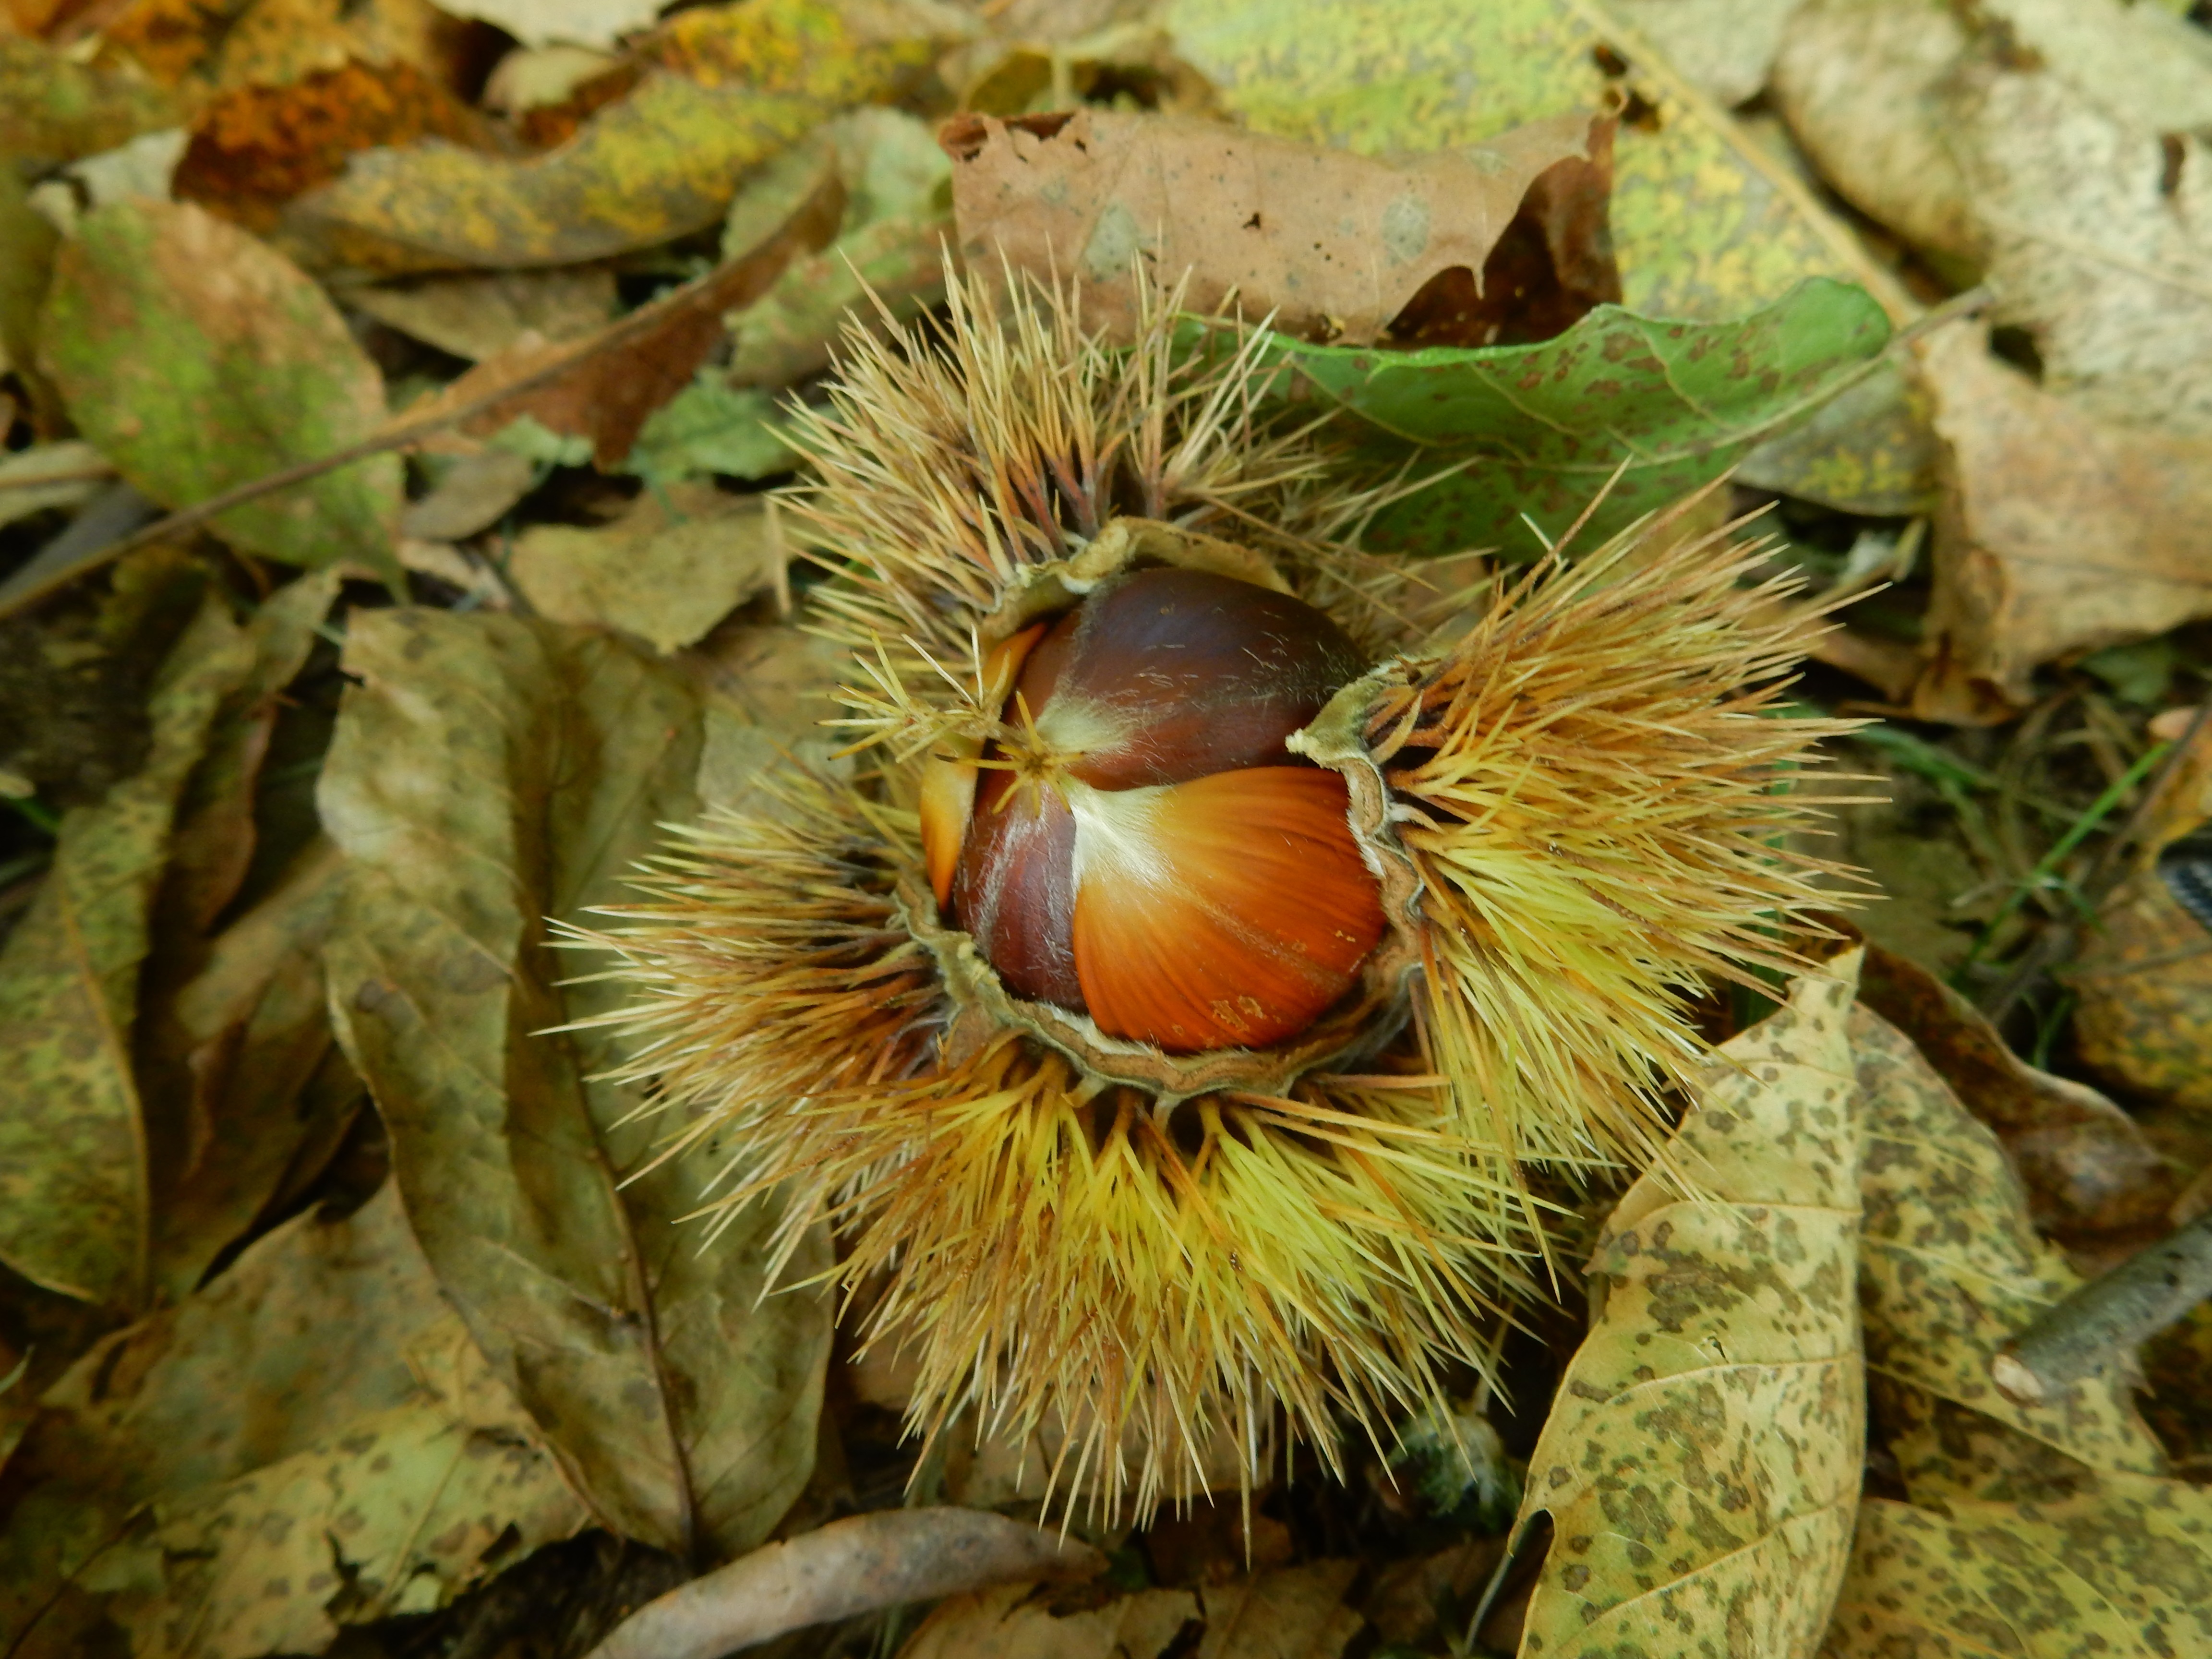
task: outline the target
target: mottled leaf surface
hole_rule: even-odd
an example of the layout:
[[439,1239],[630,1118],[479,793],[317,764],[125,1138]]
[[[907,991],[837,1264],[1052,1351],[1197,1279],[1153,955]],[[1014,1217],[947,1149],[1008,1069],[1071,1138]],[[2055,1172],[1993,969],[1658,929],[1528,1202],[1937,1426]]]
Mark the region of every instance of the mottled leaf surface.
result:
[[[386,416],[382,380],[330,299],[293,264],[249,234],[196,206],[131,198],[92,211],[58,253],[42,328],[46,360],[77,424],[134,485],[162,505],[180,508],[304,459],[319,459],[367,437]],[[394,569],[390,529],[400,505],[400,461],[385,454],[233,507],[213,520],[217,532],[244,551],[312,568],[349,559],[375,569]]]
[[2212,1492],[2163,1476],[2164,1454],[2137,1417],[2128,1383],[2110,1371],[2081,1380],[2057,1400],[2033,1408],[2012,1405],[1988,1379],[1995,1348],[2078,1282],[2057,1252],[2035,1237],[2021,1191],[1994,1138],[1897,1030],[1863,1008],[1852,1018],[1866,1127],[1866,1233],[1860,1285],[1878,1429],[1912,1502],[1871,1498],[1863,1507],[1850,1570],[1823,1651],[1829,1659],[1915,1659],[1991,1652],[2045,1659],[2094,1655],[2136,1659],[2212,1650]]
[[[811,1291],[760,1297],[769,1208],[755,1209],[703,1252],[698,1231],[677,1222],[698,1200],[696,1171],[666,1167],[617,1191],[618,1179],[648,1159],[658,1128],[629,1118],[636,1097],[591,1077],[617,1057],[597,1033],[552,1034],[547,1029],[604,1010],[626,991],[601,982],[558,988],[574,964],[556,959],[545,921],[618,896],[623,869],[653,847],[657,824],[692,815],[699,712],[684,680],[608,635],[507,617],[403,610],[356,617],[343,665],[362,682],[348,695],[321,787],[325,822],[350,860],[349,895],[327,959],[340,1031],[390,1126],[398,1178],[441,1284],[599,1515],[627,1534],[679,1549],[695,1536],[717,1553],[749,1548],[776,1523],[811,1468],[830,1315]],[[811,1245],[793,1269],[799,1278],[821,1264]]]
[[52,871],[0,953],[0,1050],[9,1056],[7,1107],[0,1112],[0,1261],[38,1283],[71,1296],[132,1308],[147,1293],[150,1176],[131,1049],[141,965],[149,951],[149,912],[164,867],[177,804],[226,696],[251,669],[252,648],[220,601],[210,597],[165,664],[149,700],[153,738],[145,765],[99,800],[64,817]]
[[1532,1459],[1518,1530],[1548,1512],[1554,1534],[1524,1626],[1523,1655],[1693,1655],[1730,1650],[1773,1659],[1814,1651],[1845,1564],[1861,1480],[1865,1409],[1853,1294],[1857,1243],[1858,1135],[1846,1024],[1858,963],[1855,953],[1794,984],[1786,1006],[1724,1046],[1668,1152],[1681,1179],[1643,1176],[1611,1216],[1589,1266],[1602,1297],[1589,1334],[1571,1364]]
[[1592,544],[1721,474],[1761,440],[1810,415],[1883,348],[1891,332],[1881,308],[1863,289],[1817,277],[1759,310],[1729,323],[1664,320],[1601,306],[1554,339],[1530,345],[1385,353],[1277,339],[1267,354],[1304,386],[1355,416],[1363,465],[1377,478],[1443,477],[1381,510],[1367,535],[1370,544],[1425,552],[1497,547],[1513,557],[1534,557],[1544,549],[1523,514],[1548,538],[1562,535],[1618,471],[1620,477],[1584,533]]

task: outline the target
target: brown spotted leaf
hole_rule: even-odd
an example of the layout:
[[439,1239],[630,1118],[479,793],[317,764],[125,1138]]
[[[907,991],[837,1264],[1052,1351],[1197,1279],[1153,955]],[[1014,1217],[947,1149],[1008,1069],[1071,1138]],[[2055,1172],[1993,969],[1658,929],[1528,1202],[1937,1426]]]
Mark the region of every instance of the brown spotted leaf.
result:
[[1723,1630],[1732,1650],[1777,1659],[1814,1652],[1846,1561],[1861,1479],[1865,1410],[1854,1297],[1858,1224],[1858,1137],[1846,1023],[1859,963],[1855,952],[1794,983],[1786,1006],[1725,1046],[1668,1151],[1681,1181],[1650,1172],[1632,1187],[1609,1220],[1589,1264],[1600,1302],[1590,1334],[1570,1365],[1534,1455],[1516,1535],[1548,1513],[1553,1537],[1525,1623],[1524,1656],[1701,1655]]
[[2136,1415],[2129,1384],[2112,1370],[2089,1376],[2037,1407],[2013,1405],[1989,1381],[1995,1349],[2079,1282],[2057,1251],[2035,1237],[2021,1190],[1991,1132],[1969,1115],[1940,1076],[1897,1030],[1863,1008],[1851,1018],[1865,1121],[1865,1224],[1860,1290],[1878,1433],[1912,1502],[1872,1498],[1863,1506],[1850,1567],[1822,1652],[1829,1659],[1947,1659],[1957,1654],[2003,1653],[2026,1659],[2161,1659],[2212,1648],[2212,1492],[2163,1476],[2164,1455]]

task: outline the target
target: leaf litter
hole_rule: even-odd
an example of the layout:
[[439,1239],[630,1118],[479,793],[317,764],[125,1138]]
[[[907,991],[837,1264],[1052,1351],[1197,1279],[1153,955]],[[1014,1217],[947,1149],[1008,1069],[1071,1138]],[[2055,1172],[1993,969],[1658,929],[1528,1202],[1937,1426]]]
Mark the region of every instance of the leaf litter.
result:
[[[1741,1187],[1595,1188],[1560,1288],[1597,1285],[1596,1312],[1545,1305],[1500,1338],[1510,1394],[1455,1404],[1459,1453],[1411,1420],[1398,1447],[1346,1448],[1349,1485],[1298,1477],[1098,1544],[1102,1576],[952,1595],[924,1623],[856,1589],[801,1654],[1246,1658],[1576,1649],[1638,1621],[1655,1655],[1756,1629],[1758,1651],[2190,1651],[2211,1592],[2184,1328],[2151,1359],[2153,1435],[2124,1358],[2042,1407],[1996,1392],[1990,1357],[2043,1307],[2203,1206],[2201,921],[2189,904],[2203,765],[2157,747],[2209,685],[2188,539],[2202,441],[2197,216],[2212,57],[2200,27],[2154,6],[1534,0],[1462,10],[1177,0],[1155,17],[1068,0],[960,10],[918,0],[742,0],[657,15],[525,1],[25,4],[0,53],[0,573],[50,572],[1,596],[0,1011],[23,1062],[0,1127],[0,1626],[16,1652],[266,1653],[520,1640],[554,1603],[596,1607],[551,1650],[582,1653],[647,1589],[851,1513],[939,1499],[1036,1517],[1038,1446],[900,1447],[896,1364],[850,1352],[805,1291],[763,1295],[766,1217],[696,1252],[699,1170],[647,1164],[659,1133],[588,1027],[613,992],[568,976],[544,925],[617,892],[623,868],[702,800],[750,805],[779,756],[839,771],[835,653],[802,631],[813,558],[757,493],[799,465],[790,423],[848,331],[928,313],[952,258],[998,244],[1111,320],[1129,256],[1197,265],[1196,309],[1276,314],[1261,356],[1267,418],[1323,421],[1379,492],[1365,534],[1381,568],[1480,546],[1526,558],[1609,483],[1598,533],[1737,467],[1713,510],[1770,508],[1773,562],[1858,601],[1798,695],[1881,720],[1853,744],[1896,781],[1899,805],[1848,808],[1845,832],[1897,878],[1858,1006],[1821,978],[1742,1034],[1677,1139]],[[1495,164],[1534,132],[1553,146],[1429,205],[1425,258],[1399,270],[1418,179]],[[149,518],[356,451],[356,460],[108,550]],[[1553,1521],[1548,1547],[1473,1497],[1464,1455]],[[1728,1355],[1649,1355],[1694,1328]],[[1947,301],[1968,320],[1894,336]],[[1264,167],[1208,195],[1224,157]]]

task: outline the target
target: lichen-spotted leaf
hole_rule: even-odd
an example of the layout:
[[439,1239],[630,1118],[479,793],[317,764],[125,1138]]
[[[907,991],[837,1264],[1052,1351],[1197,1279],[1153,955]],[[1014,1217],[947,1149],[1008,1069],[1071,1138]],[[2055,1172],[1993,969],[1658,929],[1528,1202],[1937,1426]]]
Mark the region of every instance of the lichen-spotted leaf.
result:
[[1524,1626],[1523,1656],[1691,1656],[1725,1650],[1779,1659],[1814,1651],[1846,1564],[1862,1475],[1865,1416],[1855,1293],[1858,1213],[1858,1139],[1846,1022],[1859,963],[1856,951],[1794,983],[1784,1008],[1724,1046],[1667,1152],[1673,1176],[1655,1170],[1637,1181],[1610,1218],[1589,1264],[1602,1304],[1561,1385],[1532,1461],[1516,1536],[1548,1512],[1554,1534]]

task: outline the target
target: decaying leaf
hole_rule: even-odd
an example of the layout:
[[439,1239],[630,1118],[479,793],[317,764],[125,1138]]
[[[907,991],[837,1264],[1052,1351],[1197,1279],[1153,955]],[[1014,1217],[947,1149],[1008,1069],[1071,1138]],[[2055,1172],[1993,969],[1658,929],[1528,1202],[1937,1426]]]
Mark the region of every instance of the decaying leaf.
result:
[[1989,354],[1982,329],[1966,325],[1941,331],[1917,348],[1924,376],[1936,400],[1945,496],[1935,533],[1935,591],[1924,626],[1928,665],[1912,700],[1920,718],[1986,724],[2008,718],[2030,702],[2033,669],[2063,654],[2157,634],[2212,612],[2212,580],[2200,555],[2201,528],[2212,514],[2212,447],[2197,439],[2112,426],[2042,389]]
[[1759,440],[1807,416],[1852,377],[1889,338],[1883,311],[1863,289],[1815,278],[1763,310],[1729,324],[1657,320],[1602,306],[1553,340],[1522,346],[1384,353],[1276,339],[1266,360],[1292,370],[1291,382],[1342,406],[1364,428],[1359,461],[1380,483],[1436,475],[1436,482],[1382,508],[1366,533],[1369,546],[1435,552],[1496,547],[1513,559],[1532,557],[1569,528],[1610,482],[1612,488],[1585,533],[1600,538],[1716,477]]
[[[319,459],[368,436],[386,416],[381,377],[327,297],[295,267],[246,234],[195,206],[137,200],[120,202],[90,213],[58,255],[42,335],[47,362],[78,425],[134,485],[159,503],[182,507],[301,459]],[[400,501],[400,463],[391,455],[371,458],[230,509],[214,520],[217,532],[244,550],[311,568],[350,561],[375,570],[395,570],[390,531]]]
[[[502,616],[402,610],[355,615],[343,664],[362,683],[348,693],[320,790],[324,820],[349,857],[347,906],[326,956],[340,1030],[392,1133],[395,1173],[441,1284],[598,1514],[625,1534],[672,1548],[737,1553],[768,1534],[811,1467],[830,1310],[811,1288],[761,1297],[770,1206],[751,1208],[708,1250],[696,1229],[676,1224],[699,1201],[698,1171],[669,1165],[617,1188],[649,1158],[659,1129],[635,1117],[635,1094],[597,1079],[614,1057],[603,1036],[549,1029],[602,1011],[623,994],[598,981],[558,988],[572,967],[554,958],[546,921],[619,896],[622,872],[655,846],[658,824],[693,816],[698,708],[681,679],[609,636]],[[799,1281],[823,1263],[811,1240],[790,1272]]]
[[1636,64],[1617,76],[1624,37],[1593,0],[1492,0],[1480,6],[1292,0],[1256,8],[1230,0],[1177,0],[1162,14],[1182,55],[1216,86],[1225,106],[1255,131],[1376,154],[1465,146],[1565,110],[1595,108],[1619,90],[1650,112],[1624,125],[1617,143],[1611,221],[1627,307],[1644,314],[1710,320],[1737,315],[1774,300],[1807,276],[1848,276],[1887,295],[1893,287],[1797,179],[1658,64]]
[[2037,1238],[2001,1151],[1903,1036],[1863,1008],[1851,1018],[1866,1121],[1864,1247],[1861,1278],[1868,1364],[1885,1440],[1912,1503],[1870,1497],[1863,1505],[1853,1558],[1823,1653],[1833,1659],[1899,1659],[1957,1654],[2172,1656],[2212,1642],[2212,1496],[2163,1475],[2164,1455],[2136,1414],[2128,1382],[2117,1366],[2075,1383],[2064,1395],[2037,1407],[2020,1407],[1994,1389],[1988,1367],[1996,1348],[2077,1282],[2057,1250]]
[[2099,1468],[2160,1474],[2164,1455],[2142,1425],[2124,1384],[2110,1376],[2092,1378],[2042,1406],[2020,1406],[1998,1392],[1990,1379],[1989,1364],[2002,1343],[2081,1282],[2058,1249],[2039,1237],[2028,1219],[2023,1194],[1993,1133],[1968,1114],[1943,1079],[1895,1027],[1863,1006],[1852,1015],[1852,1039],[1866,1116],[1861,1288],[1866,1359],[1889,1431],[1890,1446],[1911,1474],[1943,1453],[1929,1431],[1941,1401],[1964,1407]]
[[122,66],[169,88],[190,106],[221,93],[252,86],[279,87],[318,71],[336,70],[349,59],[372,64],[407,61],[450,82],[459,80],[467,50],[459,24],[428,0],[229,0],[214,6],[199,0],[131,0],[100,33],[97,64]]
[[2193,890],[2203,859],[2202,828],[2212,816],[2212,729],[2197,729],[2142,807],[2133,867],[2106,898],[2064,979],[2077,998],[2072,1028],[2082,1062],[2134,1096],[2169,1102],[2193,1114],[2212,1110],[2212,931],[2176,890]]
[[700,639],[739,604],[758,592],[783,586],[786,554],[761,498],[731,495],[707,484],[678,484],[645,493],[621,519],[596,528],[549,525],[534,526],[519,538],[508,559],[508,577],[538,615],[559,622],[611,627],[638,636],[665,653]]
[[1778,100],[1803,144],[1844,194],[1874,217],[1963,269],[1984,268],[1997,295],[1996,320],[2027,329],[2045,364],[2045,386],[2104,421],[2203,437],[2212,434],[2212,236],[2204,230],[2212,157],[2197,135],[2212,119],[2212,56],[2202,32],[2160,11],[2114,0],[1999,0],[1965,11],[1926,0],[1816,0],[1793,20],[1775,78]]
[[224,698],[251,668],[252,650],[219,600],[210,597],[165,665],[150,696],[153,739],[145,765],[98,801],[64,817],[52,872],[0,951],[0,1048],[13,1057],[10,1108],[0,1115],[0,1262],[51,1290],[131,1310],[143,1304],[149,1287],[149,1170],[131,1049],[140,966],[149,951],[149,916],[178,803]]
[[[1865,1411],[1854,1300],[1858,1233],[1858,1132],[1846,1025],[1858,963],[1854,953],[1793,984],[1786,1006],[1720,1049],[1698,1103],[1668,1146],[1674,1176],[1647,1172],[1608,1219],[1589,1267],[1598,1290],[1591,1331],[1566,1371],[1532,1460],[1516,1535],[1548,1513],[1553,1537],[1525,1623],[1523,1654],[1690,1656],[1714,1650],[1723,1632],[1733,1650],[1778,1658],[1814,1652],[1845,1565],[1861,1480]],[[1680,1195],[1686,1179],[1701,1196]]]
[[[234,1574],[247,1540],[212,1540],[214,1556],[168,1562],[149,1535],[160,1516],[130,1529],[149,1503],[173,1516],[198,1513],[256,1487],[257,1473],[322,1465],[351,1485],[361,1522],[333,1528],[312,1514],[297,1517],[319,1559],[299,1574],[263,1573],[253,1582],[265,1605],[300,1639],[270,1646],[317,1650],[332,1633],[323,1609],[339,1597],[336,1562],[380,1565],[356,1541],[438,1502],[441,1471],[434,1461],[380,1470],[347,1437],[363,1425],[477,1421],[508,1455],[528,1444],[526,1425],[477,1389],[476,1419],[439,1409],[426,1395],[409,1358],[427,1350],[451,1370],[458,1328],[410,1231],[395,1189],[390,1188],[343,1220],[302,1215],[257,1241],[210,1287],[99,1342],[49,1389],[15,1470],[10,1525],[0,1533],[0,1640],[17,1641],[46,1627],[43,1605],[64,1583],[77,1595],[125,1591],[117,1612],[145,1624],[162,1616],[144,1597],[173,1569],[188,1580],[211,1571]],[[532,1512],[494,1505],[472,1520],[532,1528],[531,1542],[545,1537]],[[224,1630],[213,1625],[161,1651],[222,1651]],[[533,1489],[532,1504],[553,1498],[558,1480]],[[570,1497],[563,1525],[573,1528],[582,1512]]]
[[373,64],[352,61],[281,87],[252,86],[220,95],[198,112],[170,183],[177,199],[194,201],[259,234],[276,228],[282,207],[294,197],[339,176],[349,155],[374,148],[406,145],[430,137],[483,149],[495,143],[489,122],[463,104],[444,83],[409,63]]
[[1620,23],[1638,31],[1692,85],[1723,106],[1741,105],[1762,90],[1790,21],[1803,0],[1607,0],[1607,10]]
[[457,1319],[448,1315],[412,1345],[407,1355],[419,1387],[407,1403],[352,1421],[336,1435],[201,1495],[155,1507],[157,1528],[144,1553],[159,1556],[164,1583],[159,1597],[121,1597],[140,1643],[189,1659],[257,1659],[268,1653],[320,1651],[339,1635],[339,1625],[434,1611],[471,1584],[546,1542],[574,1534],[589,1516]]
[[1895,362],[1886,362],[1822,405],[1805,423],[1765,441],[1747,455],[1735,472],[1739,483],[1826,506],[1841,512],[1879,517],[1903,517],[1931,513],[1937,504],[1937,448],[1931,426],[1933,404],[1916,377]]
[[[990,270],[1002,259],[1041,276],[1064,271],[1082,283],[1087,323],[1127,335],[1134,321],[1132,266],[1139,260],[1164,283],[1189,280],[1184,304],[1208,314],[1231,301],[1288,334],[1363,345],[1375,342],[1432,282],[1459,272],[1474,344],[1491,344],[1531,308],[1547,313],[1548,335],[1620,292],[1603,222],[1613,124],[1571,113],[1531,123],[1484,143],[1389,162],[1194,119],[1080,110],[1071,115],[957,118],[945,127],[961,252],[969,267]],[[1539,183],[1559,222],[1533,233],[1558,295],[1521,293],[1505,271],[1485,271]]]
[[712,88],[655,72],[624,99],[598,113],[568,143],[540,157],[514,158],[436,143],[356,155],[342,178],[297,198],[286,222],[291,233],[348,263],[392,275],[459,268],[562,266],[645,247],[706,228],[720,220],[738,177],[801,136],[825,112],[811,99],[737,88]]
[[1920,965],[1875,945],[1869,945],[1861,982],[1861,1003],[1899,1030],[1978,1120],[1993,1129],[2026,1188],[2030,1215],[2042,1231],[2070,1238],[2159,1224],[2174,1197],[2174,1183],[2163,1158],[2131,1117],[2093,1088],[2033,1067],[2017,1056],[1974,1006]]
[[55,46],[22,34],[0,31],[0,154],[68,161],[109,149],[137,136],[175,125],[183,112],[179,100],[139,74],[81,63]]

